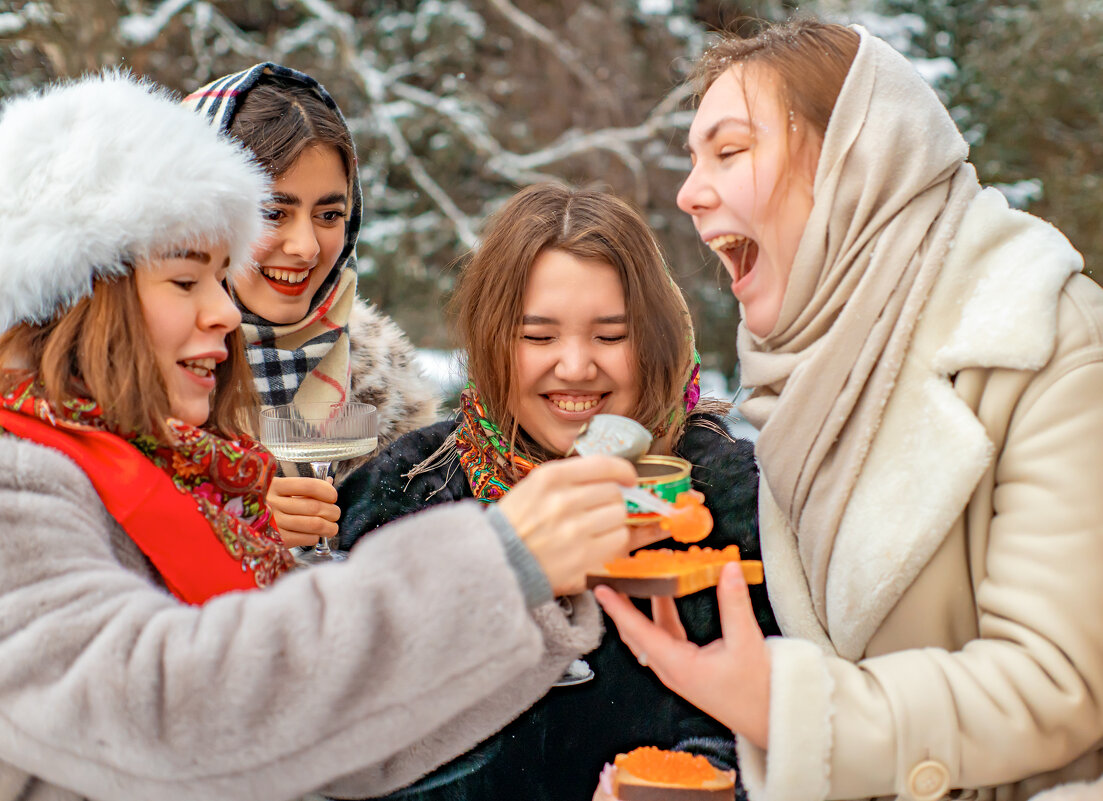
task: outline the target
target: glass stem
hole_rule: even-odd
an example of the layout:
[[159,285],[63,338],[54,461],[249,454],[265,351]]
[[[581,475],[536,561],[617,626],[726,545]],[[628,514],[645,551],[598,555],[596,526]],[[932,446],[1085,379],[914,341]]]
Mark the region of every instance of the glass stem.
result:
[[[315,478],[323,481],[327,479],[331,462],[327,461],[321,462],[311,462],[310,464]],[[318,555],[327,556],[331,555],[331,550],[328,541],[325,537],[320,537],[314,549],[314,553]]]

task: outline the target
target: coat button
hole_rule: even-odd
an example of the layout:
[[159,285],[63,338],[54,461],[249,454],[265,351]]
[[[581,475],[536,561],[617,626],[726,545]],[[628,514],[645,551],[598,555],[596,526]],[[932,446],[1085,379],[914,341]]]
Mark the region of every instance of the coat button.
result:
[[910,773],[908,780],[908,790],[914,801],[937,801],[945,796],[949,789],[949,771],[942,763],[932,760],[917,763]]

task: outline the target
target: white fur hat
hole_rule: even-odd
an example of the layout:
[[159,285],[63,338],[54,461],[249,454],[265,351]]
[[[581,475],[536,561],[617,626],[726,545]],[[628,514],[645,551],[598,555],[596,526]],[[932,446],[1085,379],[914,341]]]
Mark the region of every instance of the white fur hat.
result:
[[264,229],[261,208],[268,192],[268,179],[243,148],[216,133],[205,120],[179,104],[166,90],[113,70],[7,100],[0,111],[0,332],[22,321],[43,322],[91,291],[95,278],[125,274],[131,265],[179,247],[216,242],[229,245],[232,268],[240,270],[251,264],[251,246]]

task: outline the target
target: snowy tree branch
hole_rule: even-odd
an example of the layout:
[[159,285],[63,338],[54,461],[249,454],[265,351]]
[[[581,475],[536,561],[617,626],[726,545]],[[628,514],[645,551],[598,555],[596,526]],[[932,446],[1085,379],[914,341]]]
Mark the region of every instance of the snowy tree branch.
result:
[[606,87],[597,82],[585,68],[581,54],[534,19],[507,0],[488,0],[486,1],[523,33],[537,41],[552,53],[583,86],[602,102],[612,106],[619,104]]
[[193,0],[165,0],[150,14],[134,13],[120,20],[119,25],[119,35],[121,40],[131,44],[140,46],[148,44],[158,37],[166,25],[180,12],[191,4]]

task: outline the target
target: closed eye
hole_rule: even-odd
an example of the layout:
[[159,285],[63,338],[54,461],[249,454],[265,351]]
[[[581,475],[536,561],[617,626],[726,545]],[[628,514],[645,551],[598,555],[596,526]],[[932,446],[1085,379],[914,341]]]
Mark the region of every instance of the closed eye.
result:
[[624,341],[628,338],[627,334],[620,334],[622,335],[608,336],[601,336],[597,337],[598,341],[608,344],[616,344]]
[[747,148],[725,147],[719,151],[718,155],[721,160],[725,160],[726,159],[744,152],[746,152]]
[[554,337],[548,336],[522,335],[522,339],[526,341],[538,344],[542,344],[550,342]]
[[185,291],[188,291],[196,285],[197,281],[188,279],[175,279],[171,282]]

